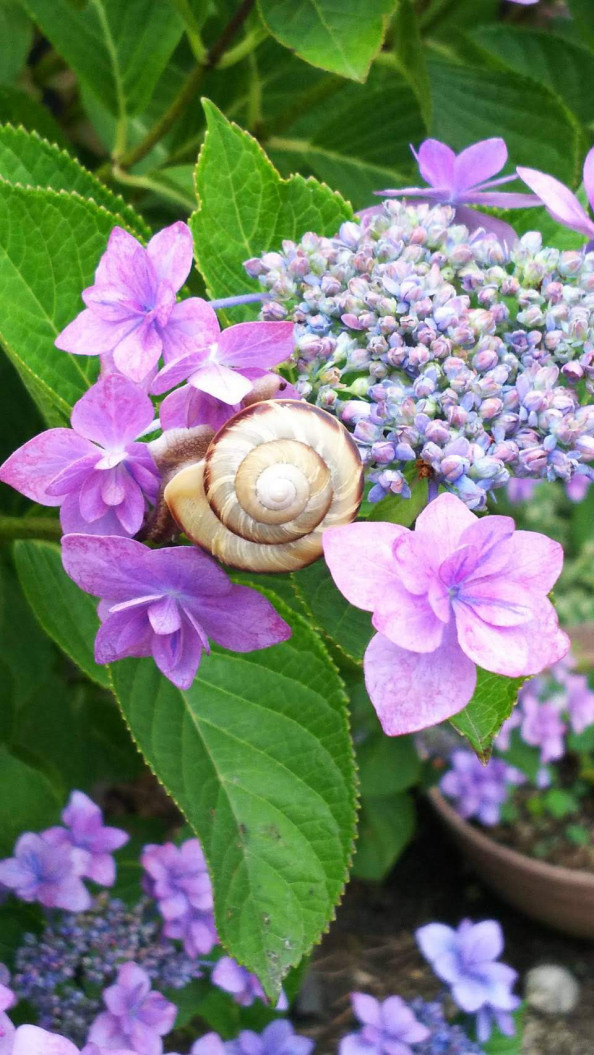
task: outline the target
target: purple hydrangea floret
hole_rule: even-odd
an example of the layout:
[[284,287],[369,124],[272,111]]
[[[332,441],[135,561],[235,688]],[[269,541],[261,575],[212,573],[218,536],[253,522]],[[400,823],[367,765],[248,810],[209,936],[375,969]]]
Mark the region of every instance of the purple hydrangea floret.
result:
[[[267,999],[259,979],[256,975],[251,973],[234,959],[230,957],[222,957],[217,961],[211,976],[212,983],[231,994],[235,1002],[241,1006],[248,1007],[257,999],[267,1003]],[[275,1009],[282,1012],[288,1008],[288,1002],[285,994],[282,990]]]
[[86,853],[86,859],[82,875],[103,886],[112,886],[115,881],[116,869],[113,852],[126,844],[130,836],[124,831],[114,827],[104,826],[102,810],[82,791],[73,791],[66,807],[62,814],[62,821],[66,827],[50,829],[53,839],[57,842],[62,841]]
[[339,1055],[414,1055],[411,1046],[428,1039],[430,1032],[427,1027],[418,1021],[410,1007],[399,996],[390,996],[382,1002],[365,993],[351,993],[351,1000],[354,1013],[363,1027],[357,1032],[347,1035],[340,1042]]
[[284,641],[290,636],[290,628],[261,594],[249,587],[235,585],[213,559],[194,546],[152,550],[131,539],[71,534],[64,537],[62,543],[62,560],[67,573],[83,590],[100,598],[99,613],[102,623],[95,642],[95,659],[100,664],[131,656],[152,656],[162,673],[180,688],[187,689],[193,682],[203,651],[209,651],[209,639],[236,652],[247,652]]
[[510,788],[523,782],[524,778],[520,772],[501,759],[493,758],[484,766],[472,751],[458,750],[452,753],[450,760],[451,769],[442,777],[439,786],[444,795],[453,801],[457,812],[466,819],[475,817],[483,824],[490,827],[500,821],[501,807],[507,800]]
[[15,846],[13,857],[0,861],[0,882],[10,889],[22,900],[28,902],[37,901],[48,908],[60,908],[73,912],[85,911],[90,905],[92,899],[82,880],[88,858],[86,853],[62,841],[60,837],[55,839],[51,829],[41,834],[25,833],[19,838]]
[[160,476],[147,444],[136,441],[153,421],[154,411],[150,398],[127,378],[113,373],[99,380],[74,406],[71,417],[72,429],[55,428],[37,435],[12,454],[0,469],[0,479],[39,504],[47,506],[60,506],[60,518],[64,532],[83,532],[91,534],[133,536],[139,531],[147,510],[156,500],[160,484]]
[[193,351],[197,345],[196,335],[200,334],[205,302],[197,298],[189,298],[176,303],[176,295],[189,275],[193,258],[193,241],[191,232],[185,223],[177,222],[153,235],[146,248],[126,230],[116,226],[111,233],[106,250],[97,267],[94,284],[81,293],[86,307],[56,338],[56,347],[73,354],[102,356],[104,368],[116,370],[137,382],[143,382],[153,374],[161,355],[167,361],[175,356]]
[[135,963],[126,963],[119,969],[116,983],[105,990],[103,995],[107,1010],[99,1015],[91,1027],[88,1040],[107,1048],[129,1048],[140,1055],[163,1055],[162,1037],[172,1029],[177,1013],[177,1007],[159,993],[151,990],[151,981],[148,974]]
[[492,919],[474,924],[469,920],[463,920],[456,930],[441,923],[432,923],[417,929],[416,936],[421,951],[437,975],[450,986],[452,997],[461,1010],[476,1015],[477,1035],[480,1043],[484,1043],[490,1038],[493,1021],[504,1035],[512,1036],[515,1032],[515,1025],[511,1014],[520,1004],[520,999],[511,992],[517,978],[517,972],[507,965],[497,961],[503,950],[503,936],[500,924]]
[[147,891],[157,900],[160,912],[165,922],[163,933],[167,937],[182,940],[187,955],[196,957],[210,952],[218,940],[213,911],[213,896],[211,883],[202,849],[197,839],[188,839],[179,848],[171,843],[145,846],[140,860],[145,870]]
[[435,203],[452,205],[456,209],[455,218],[457,223],[463,223],[471,232],[480,228],[494,233],[502,241],[512,245],[517,238],[513,228],[499,220],[468,207],[474,205],[503,208],[523,208],[542,204],[537,194],[496,191],[492,189],[517,179],[516,173],[492,179],[506,164],[508,157],[507,147],[503,139],[495,137],[472,144],[457,155],[448,145],[435,139],[426,139],[416,151],[412,148],[421,175],[428,186],[386,190],[375,192],[386,197],[414,198]]

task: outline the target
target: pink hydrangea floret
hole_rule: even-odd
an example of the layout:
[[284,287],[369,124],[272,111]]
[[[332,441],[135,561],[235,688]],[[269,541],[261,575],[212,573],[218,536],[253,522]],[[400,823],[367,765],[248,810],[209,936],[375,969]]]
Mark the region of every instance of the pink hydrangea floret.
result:
[[337,587],[353,605],[373,613],[372,622],[377,632],[366,650],[364,665],[366,686],[383,728],[389,736],[412,732],[448,719],[469,703],[476,687],[477,667],[512,678],[535,674],[567,654],[569,638],[559,627],[556,613],[547,596],[562,570],[563,548],[542,534],[516,530],[512,518],[501,516],[476,517],[460,499],[449,493],[437,497],[419,514],[414,531],[395,524],[363,522],[332,528],[323,533],[324,554]]

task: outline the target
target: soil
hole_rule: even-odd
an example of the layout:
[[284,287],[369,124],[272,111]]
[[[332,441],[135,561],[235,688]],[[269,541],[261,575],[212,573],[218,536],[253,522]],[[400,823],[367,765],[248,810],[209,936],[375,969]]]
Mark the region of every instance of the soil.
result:
[[[511,823],[502,823],[484,830],[494,840],[529,856],[571,869],[584,870],[594,873],[594,795],[582,800],[579,811],[558,819],[546,814],[537,817],[530,808],[530,802],[535,796],[534,790],[529,788],[518,788],[511,799],[518,812],[518,817]],[[587,841],[585,845],[576,845],[571,838],[571,832],[575,827],[579,828]]]

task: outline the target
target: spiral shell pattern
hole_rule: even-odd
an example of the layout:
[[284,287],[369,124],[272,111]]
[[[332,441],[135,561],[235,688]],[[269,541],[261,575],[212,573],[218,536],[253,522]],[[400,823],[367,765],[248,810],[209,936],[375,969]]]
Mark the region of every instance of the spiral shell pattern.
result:
[[291,400],[267,400],[240,411],[221,428],[211,442],[203,460],[180,470],[168,483],[163,496],[173,516],[187,536],[226,564],[246,570],[269,572],[290,571],[314,562],[322,553],[322,532],[331,526],[349,522],[357,515],[363,492],[363,470],[357,448],[343,425],[328,413],[307,403]]

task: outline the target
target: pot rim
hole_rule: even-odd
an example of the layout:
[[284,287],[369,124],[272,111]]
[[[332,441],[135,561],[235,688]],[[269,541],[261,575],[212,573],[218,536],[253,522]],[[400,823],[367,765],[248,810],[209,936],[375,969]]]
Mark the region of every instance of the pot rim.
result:
[[568,883],[590,890],[594,889],[594,873],[541,861],[504,845],[491,838],[481,829],[476,828],[458,814],[454,808],[448,803],[437,787],[433,787],[426,792],[432,804],[448,825],[452,829],[484,851],[493,854],[511,867],[527,870],[543,879],[554,880],[559,883]]

